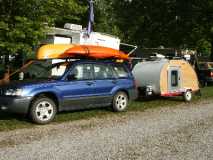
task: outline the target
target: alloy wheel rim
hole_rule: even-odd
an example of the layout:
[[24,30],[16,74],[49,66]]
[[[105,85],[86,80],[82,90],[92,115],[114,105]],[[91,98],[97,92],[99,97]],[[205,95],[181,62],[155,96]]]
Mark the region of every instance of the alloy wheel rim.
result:
[[122,95],[119,95],[116,100],[116,104],[119,110],[121,110],[125,108],[127,104],[126,96]]
[[48,121],[50,118],[51,120],[51,118],[53,114],[53,105],[47,101],[43,101],[39,103],[38,103],[36,107],[36,112],[35,110],[37,118],[42,121]]

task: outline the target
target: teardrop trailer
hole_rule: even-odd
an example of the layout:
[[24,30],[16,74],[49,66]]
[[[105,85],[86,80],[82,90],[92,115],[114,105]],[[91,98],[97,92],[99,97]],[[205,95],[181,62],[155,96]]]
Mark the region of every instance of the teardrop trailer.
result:
[[155,95],[165,97],[183,96],[184,100],[187,101],[191,101],[192,97],[192,94],[200,91],[199,88],[199,84],[198,79],[196,73],[192,67],[189,63],[183,60],[174,60],[160,59],[162,60],[150,61],[140,62],[136,64],[133,68],[132,72],[137,84],[137,88],[139,93],[139,95],[149,96],[153,96]]

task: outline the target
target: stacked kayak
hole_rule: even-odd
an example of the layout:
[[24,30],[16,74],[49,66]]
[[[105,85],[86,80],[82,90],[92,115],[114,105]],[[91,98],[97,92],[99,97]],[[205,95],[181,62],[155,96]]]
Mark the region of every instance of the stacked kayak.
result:
[[116,59],[127,60],[129,59],[128,55],[121,51],[114,49],[106,47],[101,46],[85,45],[80,45],[70,44],[66,45],[60,44],[48,44],[50,45],[45,45],[40,48],[39,49],[37,53],[37,58],[40,59],[45,59],[70,58],[78,58],[105,59]]

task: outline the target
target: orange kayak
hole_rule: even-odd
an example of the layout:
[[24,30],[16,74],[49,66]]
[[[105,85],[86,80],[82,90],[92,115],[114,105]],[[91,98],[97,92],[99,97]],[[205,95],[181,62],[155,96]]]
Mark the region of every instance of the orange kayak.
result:
[[48,45],[42,46],[39,50],[37,54],[37,58],[39,59],[54,58],[85,58],[104,59],[110,59],[110,58],[114,59],[118,59],[127,60],[129,59],[128,55],[121,51],[114,49],[106,47],[89,45],[76,45],[73,44],[69,45]]
[[47,44],[49,45],[44,45],[38,49],[37,54],[37,59],[55,59],[59,58],[60,55],[64,53],[64,52],[70,48],[74,47],[74,45],[72,44],[69,45],[65,44],[66,45],[60,44]]
[[61,57],[72,57],[79,56],[92,58],[99,59],[105,59],[109,58],[120,59],[128,60],[128,55],[121,51],[114,49],[106,47],[99,46],[85,45],[77,45],[65,51],[64,54],[61,55]]

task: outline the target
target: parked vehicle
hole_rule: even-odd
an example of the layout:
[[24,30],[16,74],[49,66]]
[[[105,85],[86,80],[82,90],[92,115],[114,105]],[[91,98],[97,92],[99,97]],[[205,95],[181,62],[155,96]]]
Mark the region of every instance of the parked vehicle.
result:
[[213,62],[200,62],[198,68],[198,75],[200,83],[204,86],[206,86],[212,83],[213,81]]
[[134,79],[127,66],[123,63],[110,62],[105,61],[83,60],[76,60],[68,62],[68,61],[55,64],[49,64],[44,61],[34,61],[26,67],[23,68],[10,77],[10,82],[0,86],[0,107],[3,111],[25,114],[29,114],[29,115],[33,122],[40,124],[45,124],[53,120],[57,112],[64,111],[97,107],[103,107],[112,105],[112,109],[115,111],[123,111],[127,109],[128,101],[136,98],[137,94],[136,93]]
[[191,101],[192,97],[192,93],[195,92],[199,91],[199,86],[198,79],[196,73],[192,67],[189,63],[183,60],[174,60],[160,59],[162,60],[152,61],[147,61],[138,63],[134,66],[133,71],[132,71],[136,81],[137,87],[139,91],[139,94],[147,96],[156,95],[164,96],[168,97],[175,96],[183,96],[186,102],[187,101]]

